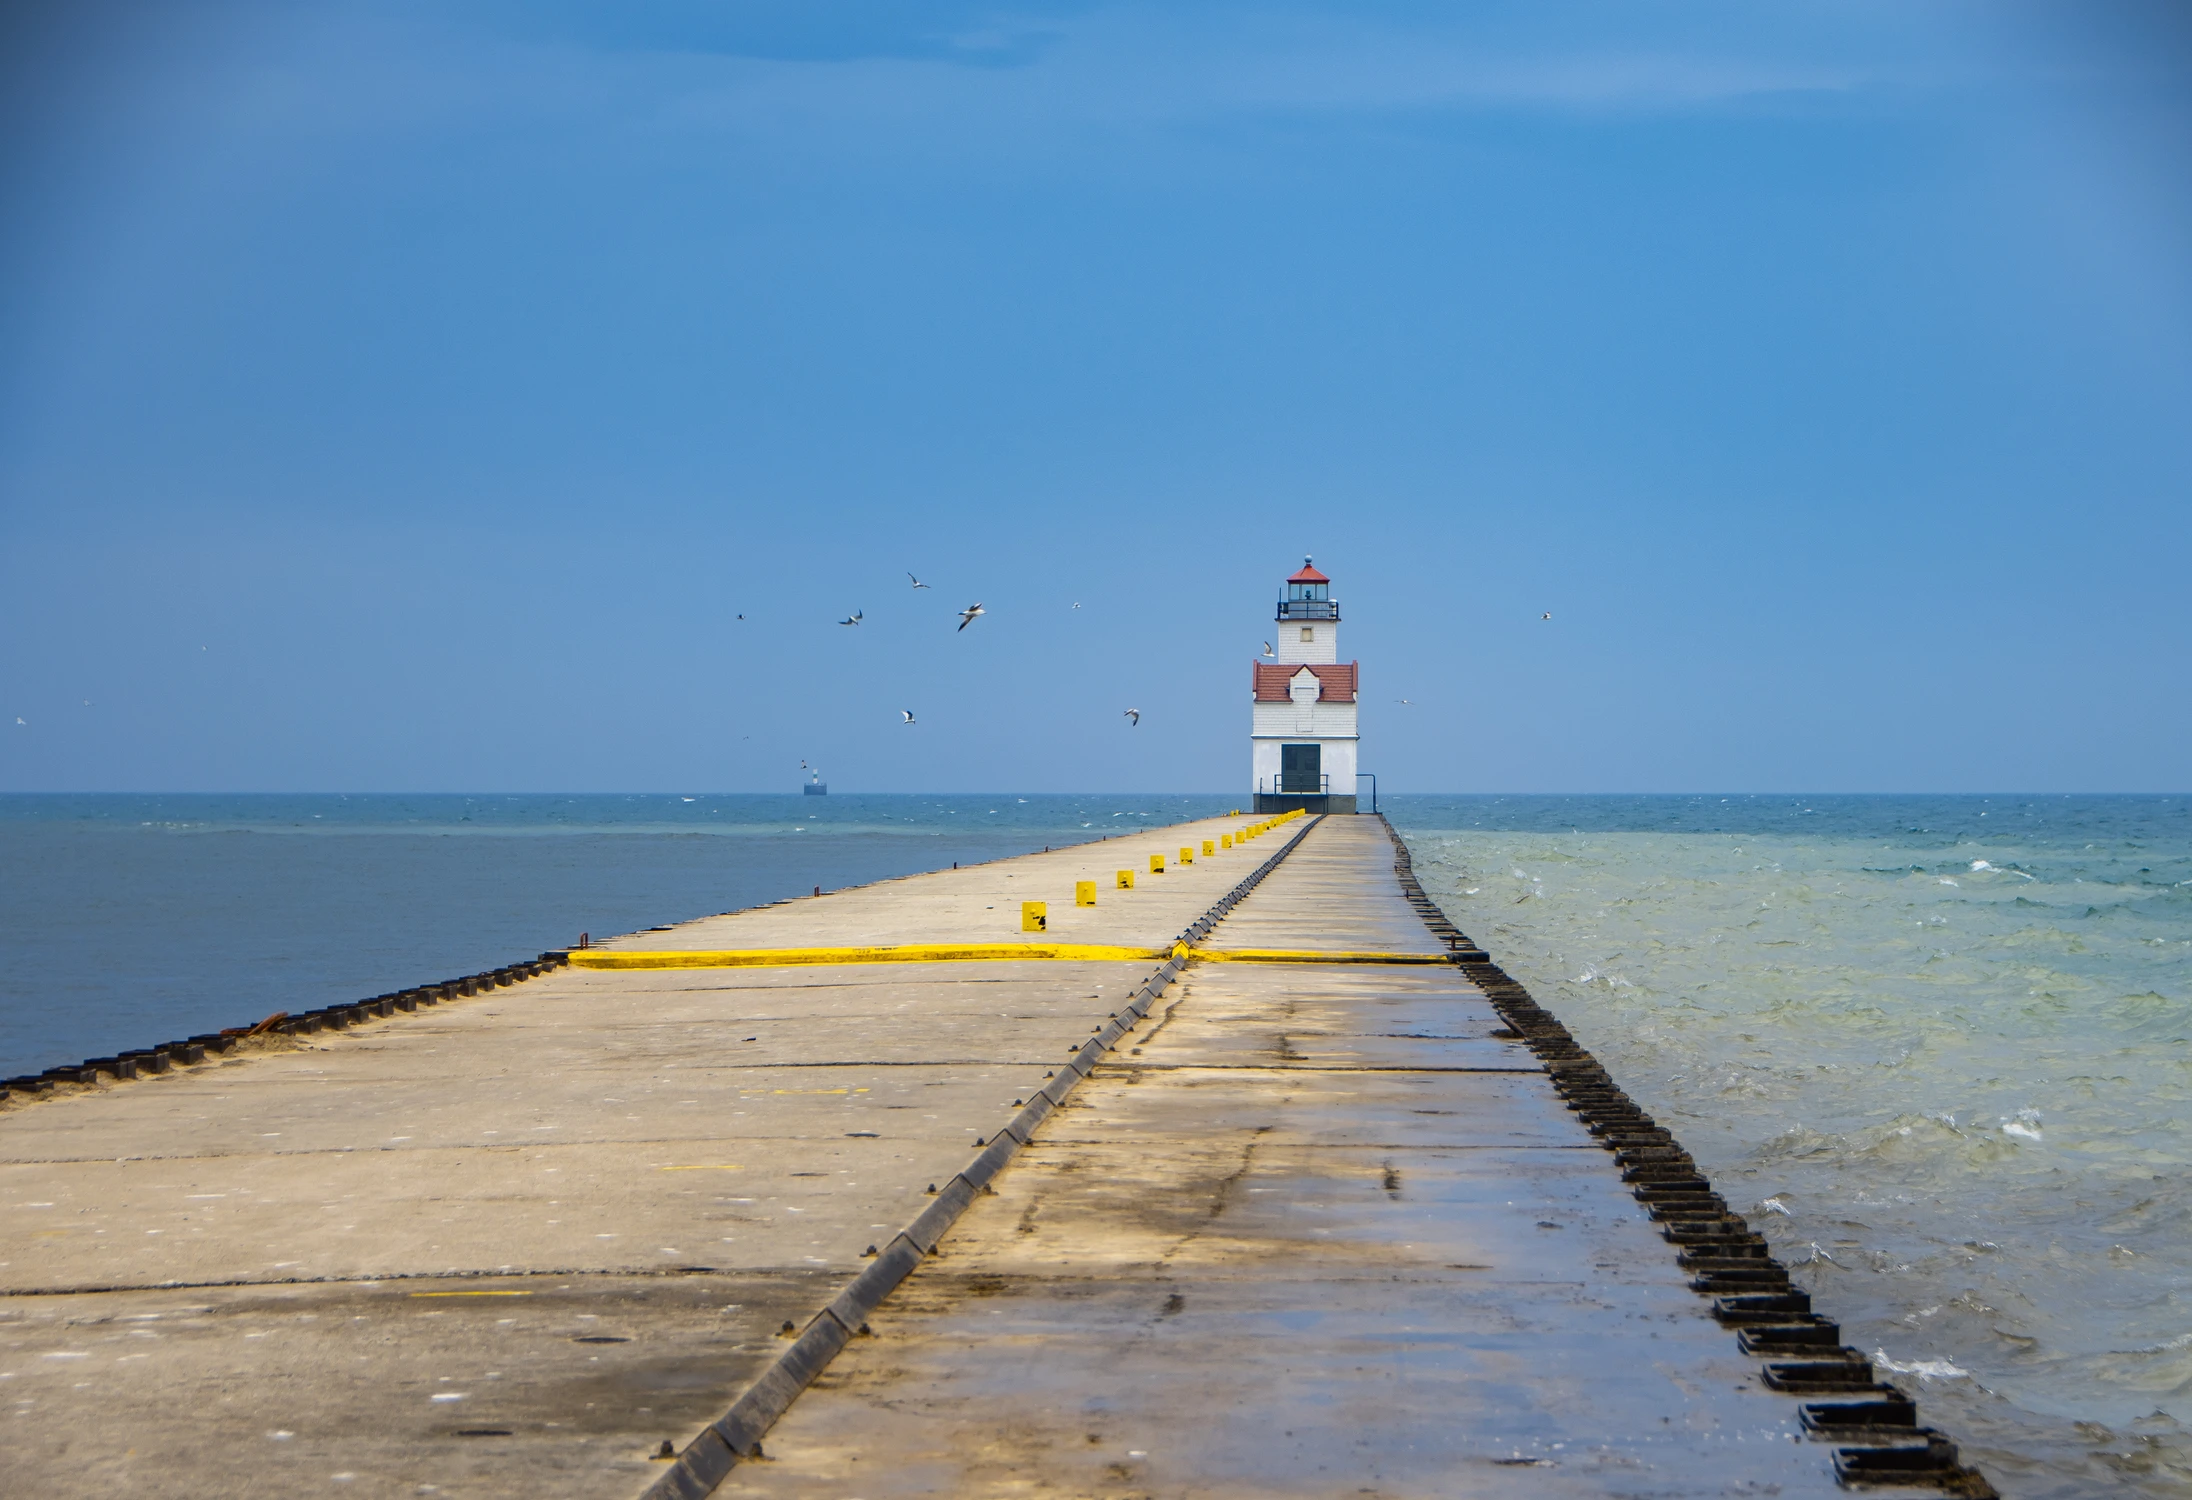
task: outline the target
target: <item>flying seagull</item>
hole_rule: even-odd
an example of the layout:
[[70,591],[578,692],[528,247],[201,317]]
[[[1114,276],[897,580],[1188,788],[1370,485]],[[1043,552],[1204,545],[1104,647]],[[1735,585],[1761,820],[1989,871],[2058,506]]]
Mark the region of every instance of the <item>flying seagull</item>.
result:
[[909,709],[902,709],[903,722],[907,725],[912,725],[917,722],[913,711]]
[[931,586],[919,580],[913,573],[909,571],[908,575],[912,588],[917,589],[926,589]]
[[1412,706],[1412,701],[1405,698],[1395,699],[1397,704]]
[[1274,648],[1270,642],[1264,641],[1262,655],[1267,658],[1275,657]]
[[1137,708],[1130,708],[1124,711],[1124,716],[1130,719],[1131,727],[1138,727],[1140,712]]
[[1546,612],[1541,615],[1541,620],[1550,620],[1552,616],[1551,612]]
[[1075,610],[1081,609],[1082,605],[1076,601],[1070,607]]
[[957,630],[962,631],[978,617],[985,613],[984,606],[978,601],[959,613],[960,623]]
[[861,624],[864,616],[862,611],[856,610],[851,616],[838,622],[842,626],[857,626]]

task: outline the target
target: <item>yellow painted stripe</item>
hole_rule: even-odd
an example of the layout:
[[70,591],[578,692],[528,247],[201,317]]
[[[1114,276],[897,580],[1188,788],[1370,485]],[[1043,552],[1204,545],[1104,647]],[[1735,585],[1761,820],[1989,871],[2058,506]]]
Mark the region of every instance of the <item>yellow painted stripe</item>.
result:
[[518,1290],[467,1290],[465,1291],[414,1291],[407,1295],[416,1298],[465,1297],[523,1297],[533,1295],[532,1291]]
[[568,954],[572,967],[610,970],[724,968],[893,963],[994,961],[1142,961],[1165,958],[1167,949],[1096,945],[1054,944],[912,944],[870,947],[802,948],[719,951],[646,951],[603,949],[574,949]]
[[1214,950],[1197,948],[1191,954],[1196,961],[1231,962],[1423,965],[1448,963],[1445,954],[1362,951],[1279,950],[1249,949]]

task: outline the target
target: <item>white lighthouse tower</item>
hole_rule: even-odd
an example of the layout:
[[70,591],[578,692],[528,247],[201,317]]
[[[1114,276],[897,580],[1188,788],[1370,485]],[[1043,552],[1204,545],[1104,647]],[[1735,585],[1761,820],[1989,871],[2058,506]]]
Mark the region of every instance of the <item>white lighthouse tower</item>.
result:
[[1277,606],[1273,654],[1253,664],[1252,763],[1255,812],[1305,810],[1321,812],[1356,812],[1358,662],[1337,660],[1338,604],[1329,595],[1330,580],[1306,558],[1302,568],[1285,581],[1285,593]]

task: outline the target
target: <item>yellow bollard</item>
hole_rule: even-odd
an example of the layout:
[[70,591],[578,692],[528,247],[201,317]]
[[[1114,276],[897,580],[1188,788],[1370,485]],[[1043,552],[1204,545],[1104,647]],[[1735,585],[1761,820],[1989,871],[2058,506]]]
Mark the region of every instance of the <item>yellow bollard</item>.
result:
[[1220,847],[1224,849],[1230,849],[1234,847],[1234,839],[1232,834],[1221,834],[1219,841]]
[[1214,840],[1204,839],[1202,843],[1202,852],[1205,858],[1213,857],[1216,852],[1216,845]]
[[1165,856],[1158,854],[1149,855],[1150,865],[1150,873],[1162,875],[1165,869]]
[[1022,905],[1022,932],[1040,933],[1047,932],[1047,903],[1038,901],[1024,901]]
[[1116,883],[1118,889],[1133,889],[1135,882],[1135,875],[1133,869],[1121,869],[1116,872]]
[[1184,866],[1193,863],[1194,855],[1192,847],[1183,845],[1178,851],[1178,862]]
[[1096,906],[1096,883],[1092,881],[1077,881],[1075,887],[1075,903],[1080,906]]

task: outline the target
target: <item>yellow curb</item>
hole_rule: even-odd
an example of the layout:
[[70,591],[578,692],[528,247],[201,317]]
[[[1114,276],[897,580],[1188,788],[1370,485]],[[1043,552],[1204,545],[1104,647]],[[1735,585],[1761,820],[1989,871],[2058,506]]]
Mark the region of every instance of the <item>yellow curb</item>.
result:
[[1254,949],[1214,950],[1198,948],[1191,955],[1198,962],[1226,962],[1439,965],[1450,962],[1445,954],[1362,951],[1270,950]]
[[643,951],[604,949],[577,949],[568,951],[569,964],[574,968],[615,970],[725,968],[896,963],[994,961],[1140,961],[1165,958],[1167,950],[1119,946],[1059,944],[1011,944],[977,945],[914,944],[869,947],[807,948],[719,951]]

